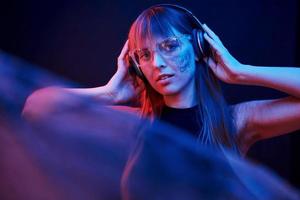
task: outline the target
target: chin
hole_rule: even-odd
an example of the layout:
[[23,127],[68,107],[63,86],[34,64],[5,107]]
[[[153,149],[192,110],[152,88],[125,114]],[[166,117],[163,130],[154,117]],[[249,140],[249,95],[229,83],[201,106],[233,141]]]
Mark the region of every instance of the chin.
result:
[[166,87],[156,89],[157,92],[164,96],[172,96],[177,94],[180,93],[180,89],[175,87],[170,86],[166,86]]

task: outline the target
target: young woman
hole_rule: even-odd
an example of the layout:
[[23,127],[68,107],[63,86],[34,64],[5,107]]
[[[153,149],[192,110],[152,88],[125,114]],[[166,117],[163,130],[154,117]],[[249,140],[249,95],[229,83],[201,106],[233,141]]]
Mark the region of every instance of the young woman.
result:
[[[188,131],[194,135],[200,143],[221,147],[226,147],[245,154],[250,146],[255,142],[262,139],[273,137],[294,131],[300,128],[300,69],[293,67],[269,67],[245,65],[240,63],[230,54],[216,34],[206,25],[202,25],[189,11],[181,7],[173,5],[158,5],[149,8],[140,14],[131,27],[128,38],[118,59],[118,69],[111,79],[105,86],[83,89],[63,89],[47,88],[36,92],[28,98],[23,112],[25,116],[35,116],[49,111],[58,104],[67,100],[61,94],[69,92],[85,96],[98,98],[111,105],[122,104],[138,99],[140,108],[132,108],[143,116],[163,120]],[[289,97],[271,100],[263,100],[246,102],[235,105],[228,105],[223,97],[218,80],[231,84],[255,85],[273,88],[289,94]],[[205,50],[201,44],[209,46],[209,50]],[[136,73],[129,73],[134,66]],[[36,104],[42,96],[43,101]],[[48,94],[51,98],[45,98]]]

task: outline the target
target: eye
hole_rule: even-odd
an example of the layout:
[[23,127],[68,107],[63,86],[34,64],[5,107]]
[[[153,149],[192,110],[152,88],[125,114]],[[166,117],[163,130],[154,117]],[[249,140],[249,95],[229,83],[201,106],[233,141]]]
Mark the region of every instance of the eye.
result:
[[164,52],[168,53],[169,51],[169,53],[175,51],[180,47],[180,43],[178,39],[176,38],[170,38],[166,40],[159,44],[159,49]]
[[150,50],[146,49],[142,49],[144,50],[141,50],[138,52],[138,56],[139,60],[149,60],[151,58],[151,54]]

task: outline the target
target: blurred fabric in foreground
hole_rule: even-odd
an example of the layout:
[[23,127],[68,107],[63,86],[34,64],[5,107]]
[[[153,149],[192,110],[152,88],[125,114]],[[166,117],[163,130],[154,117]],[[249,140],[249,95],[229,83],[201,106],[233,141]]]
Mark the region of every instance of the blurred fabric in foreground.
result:
[[[112,109],[92,100],[71,95],[68,102],[55,111],[39,118],[21,117],[21,113],[26,97],[36,89],[50,85],[70,86],[75,85],[49,74],[1,52],[0,57],[0,190],[0,199],[30,199],[34,200],[47,199],[150,199],[277,199],[299,199],[299,192],[269,170],[261,166],[254,165],[248,161],[235,156],[226,151],[219,152],[199,146],[190,136],[182,131],[161,123],[152,124],[147,120],[142,120],[134,115]],[[125,167],[130,170],[124,173]]]

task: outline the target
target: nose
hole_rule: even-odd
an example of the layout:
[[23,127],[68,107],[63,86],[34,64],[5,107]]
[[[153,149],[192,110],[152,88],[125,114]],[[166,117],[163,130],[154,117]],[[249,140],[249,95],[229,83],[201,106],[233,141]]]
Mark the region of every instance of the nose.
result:
[[164,58],[157,52],[153,52],[153,61],[152,63],[154,67],[159,67],[157,68],[165,67],[166,65]]

